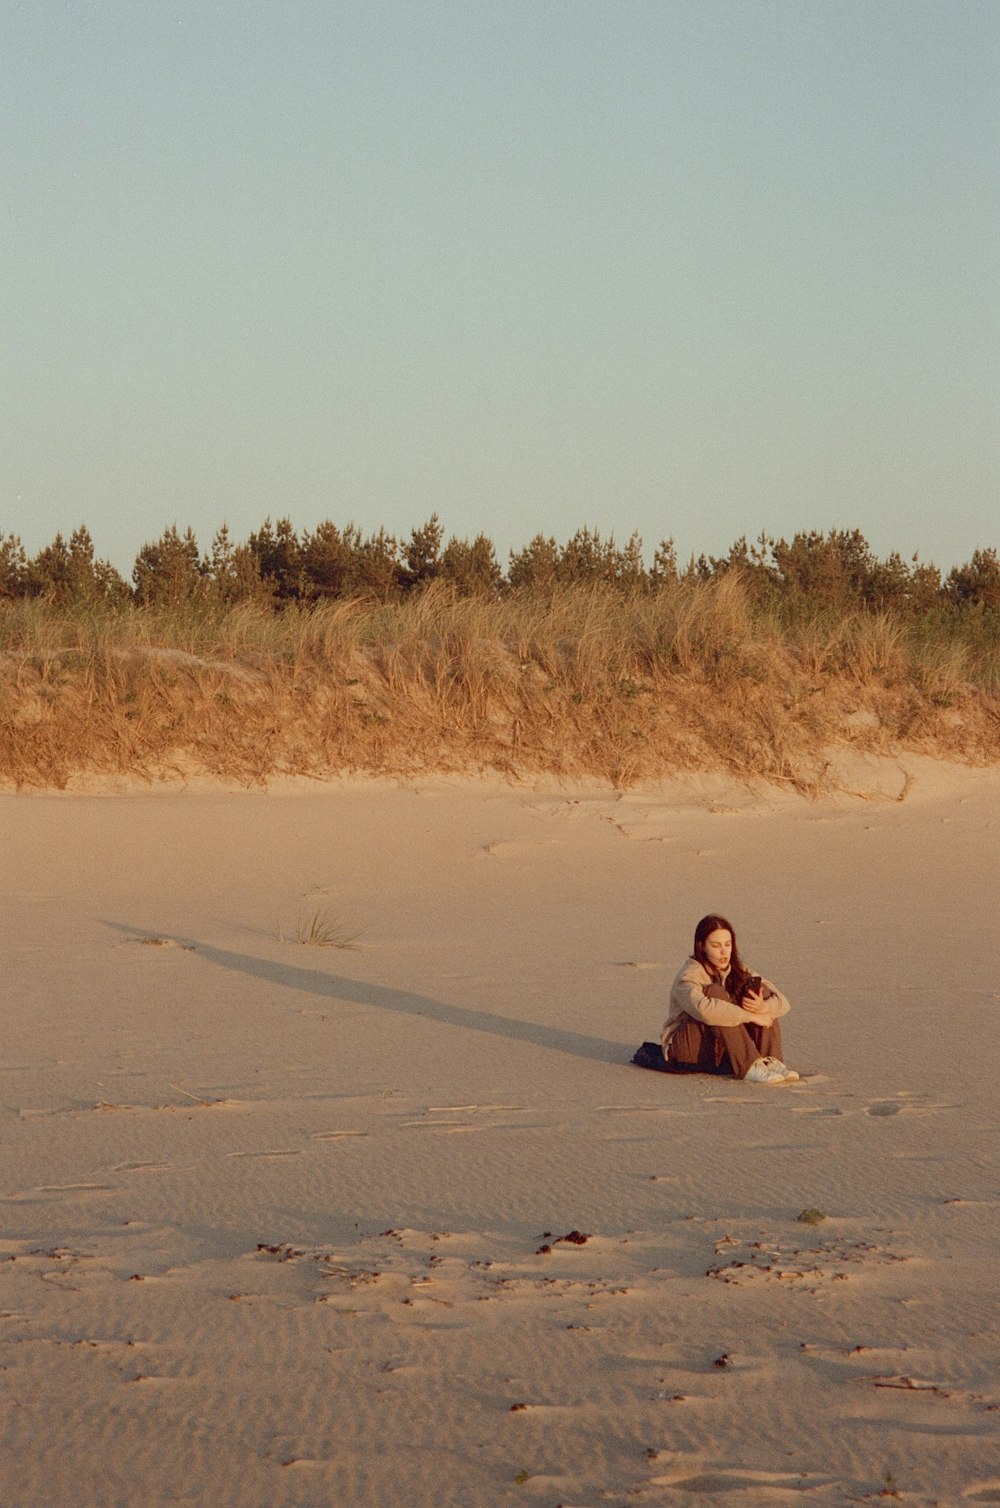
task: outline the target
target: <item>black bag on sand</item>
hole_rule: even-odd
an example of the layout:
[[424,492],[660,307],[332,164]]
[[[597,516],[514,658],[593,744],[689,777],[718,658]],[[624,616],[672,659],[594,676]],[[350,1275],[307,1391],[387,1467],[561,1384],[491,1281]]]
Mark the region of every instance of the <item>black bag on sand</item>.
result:
[[664,1057],[661,1045],[657,1042],[645,1041],[636,1052],[631,1061],[638,1066],[655,1071],[676,1074],[699,1072],[698,1066],[668,1061]]
[[664,1057],[661,1045],[657,1042],[644,1041],[633,1056],[632,1062],[640,1067],[659,1071],[670,1071],[668,1064]]

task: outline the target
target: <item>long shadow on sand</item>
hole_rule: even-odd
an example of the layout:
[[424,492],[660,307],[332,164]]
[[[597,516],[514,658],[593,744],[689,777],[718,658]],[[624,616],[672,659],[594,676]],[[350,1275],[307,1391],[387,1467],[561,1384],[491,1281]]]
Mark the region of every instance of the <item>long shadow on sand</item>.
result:
[[[328,1000],[338,1000],[432,1020],[446,1025],[525,1042],[548,1049],[607,1063],[625,1063],[632,1054],[622,1043],[482,1011],[471,1010],[417,994],[354,980],[344,976],[298,968],[264,959],[220,949],[188,937],[170,936],[169,940],[179,946],[193,949],[198,956],[216,965],[281,987],[298,990]],[[153,941],[170,935],[108,920],[105,924],[137,941]]]

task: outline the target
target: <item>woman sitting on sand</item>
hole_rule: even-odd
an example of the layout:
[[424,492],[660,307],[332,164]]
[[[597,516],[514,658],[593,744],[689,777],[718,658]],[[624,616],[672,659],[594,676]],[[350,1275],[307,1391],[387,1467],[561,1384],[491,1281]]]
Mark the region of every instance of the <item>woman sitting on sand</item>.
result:
[[699,921],[695,931],[694,950],[674,980],[670,994],[670,1012],[661,1036],[663,1055],[669,1065],[712,1073],[730,1073],[751,1083],[776,1084],[793,1082],[800,1076],[781,1061],[781,1034],[777,1019],[789,1012],[790,1003],[768,979],[751,975],[739,957],[734,930],[726,918],[710,914]]

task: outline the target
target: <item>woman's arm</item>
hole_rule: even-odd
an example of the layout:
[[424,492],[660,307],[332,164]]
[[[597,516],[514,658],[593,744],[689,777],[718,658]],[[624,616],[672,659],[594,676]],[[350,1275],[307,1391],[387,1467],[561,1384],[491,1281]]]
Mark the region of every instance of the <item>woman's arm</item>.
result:
[[747,1020],[759,1026],[770,1026],[779,1016],[786,1015],[791,1005],[770,981],[762,979],[759,992],[747,992],[742,998],[741,1004]]
[[775,984],[766,978],[762,978],[762,993],[765,997],[765,1006],[774,1018],[786,1015],[791,1008],[789,1000],[780,992]]
[[692,957],[678,974],[672,985],[670,1000],[672,1017],[684,1013],[708,1025],[724,1027],[745,1025],[748,1013],[730,1001],[711,998],[706,992],[713,981],[705,968]]

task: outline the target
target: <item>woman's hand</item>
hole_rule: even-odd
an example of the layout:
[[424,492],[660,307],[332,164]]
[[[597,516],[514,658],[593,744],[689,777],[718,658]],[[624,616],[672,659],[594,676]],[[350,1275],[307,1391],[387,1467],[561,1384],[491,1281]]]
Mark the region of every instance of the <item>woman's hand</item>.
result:
[[772,1025],[775,1019],[773,1012],[769,1010],[767,1000],[762,994],[749,992],[743,996],[741,1004],[746,1013],[747,1017],[752,1023],[762,1027],[768,1027]]

